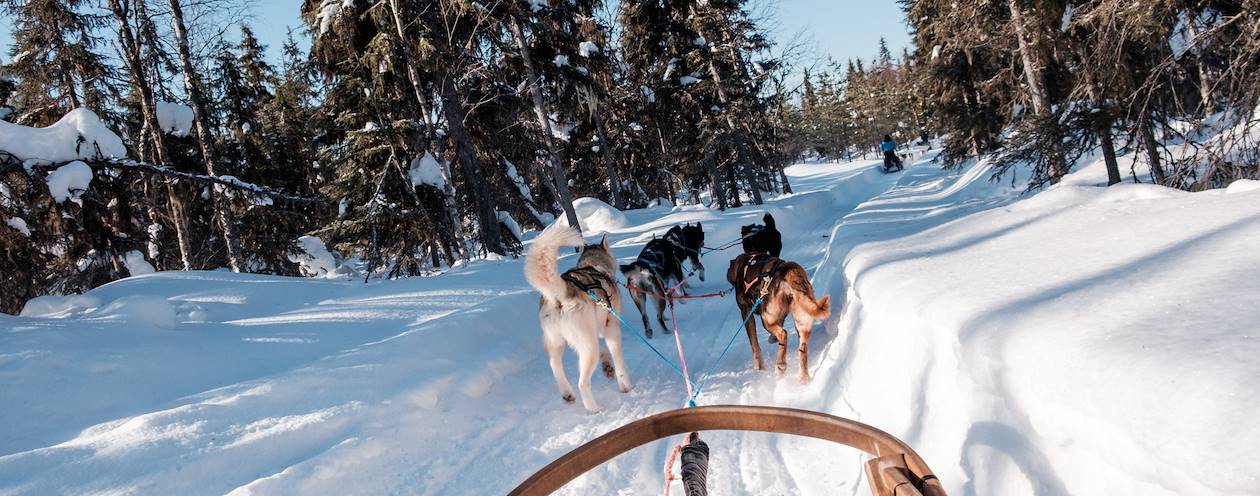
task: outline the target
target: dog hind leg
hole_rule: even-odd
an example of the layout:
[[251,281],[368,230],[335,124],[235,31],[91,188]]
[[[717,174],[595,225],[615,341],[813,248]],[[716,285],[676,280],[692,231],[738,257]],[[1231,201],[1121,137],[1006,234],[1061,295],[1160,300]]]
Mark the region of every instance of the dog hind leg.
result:
[[781,317],[777,322],[766,322],[763,318],[763,323],[769,332],[773,334],[778,339],[778,350],[776,358],[776,372],[781,375],[786,372],[787,338],[787,334],[782,325]]
[[587,411],[593,413],[603,410],[594,399],[591,387],[591,379],[600,356],[598,337],[591,334],[587,340],[584,336],[581,343],[573,343],[579,357],[579,380],[578,387],[582,402]]
[[568,403],[573,403],[575,399],[571,386],[566,377],[563,368],[563,354],[565,346],[563,340],[557,336],[553,338],[545,333],[544,338],[544,347],[549,356],[550,367],[560,392],[563,400]]
[[629,392],[633,387],[628,376],[628,372],[622,352],[621,344],[622,346],[620,329],[615,322],[612,322],[606,327],[604,335],[605,343],[612,358],[615,373],[619,386],[619,390],[623,393]]

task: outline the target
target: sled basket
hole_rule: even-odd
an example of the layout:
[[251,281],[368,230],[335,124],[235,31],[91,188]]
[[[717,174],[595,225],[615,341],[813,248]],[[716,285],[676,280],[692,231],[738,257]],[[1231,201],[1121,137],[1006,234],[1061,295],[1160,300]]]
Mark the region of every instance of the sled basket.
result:
[[509,496],[541,496],[550,494],[575,478],[629,450],[659,439],[690,432],[724,430],[768,432],[803,436],[825,440],[855,448],[873,456],[864,466],[873,496],[946,496],[945,491],[924,461],[908,445],[883,431],[859,422],[826,414],[789,408],[727,405],[694,407],[663,412],[625,425],[584,444],[544,467],[510,492]]

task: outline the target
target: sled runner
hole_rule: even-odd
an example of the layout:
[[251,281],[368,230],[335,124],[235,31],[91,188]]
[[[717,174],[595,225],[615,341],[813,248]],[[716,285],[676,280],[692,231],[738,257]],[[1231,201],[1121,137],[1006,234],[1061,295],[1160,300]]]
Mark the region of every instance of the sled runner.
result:
[[[907,445],[893,436],[868,425],[822,413],[777,407],[731,406],[703,406],[668,411],[627,424],[581,446],[549,464],[510,492],[509,496],[541,496],[550,494],[575,478],[627,451],[653,441],[675,435],[714,430],[754,431],[796,435],[831,441],[858,449],[873,456],[864,467],[873,496],[946,496],[945,491],[924,461]],[[683,477],[688,496],[706,494],[703,477],[707,470],[687,470],[684,464]],[[711,448],[715,456],[721,457],[721,447],[711,447],[702,451],[706,456]]]

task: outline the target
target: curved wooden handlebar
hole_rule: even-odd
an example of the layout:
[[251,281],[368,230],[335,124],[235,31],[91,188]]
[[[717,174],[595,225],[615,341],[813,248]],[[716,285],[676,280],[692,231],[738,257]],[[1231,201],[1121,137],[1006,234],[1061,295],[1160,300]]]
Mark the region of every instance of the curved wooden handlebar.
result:
[[[805,436],[847,445],[877,457],[868,463],[870,477],[885,479],[870,481],[874,494],[924,494],[930,496],[945,496],[944,491],[926,463],[906,444],[883,431],[862,423],[826,414],[790,408],[730,405],[726,406],[706,406],[668,411],[630,423],[588,442],[549,464],[510,492],[509,496],[541,496],[548,495],[584,473],[631,449],[662,438],[695,431],[727,430],[769,432]],[[908,480],[910,488],[903,482],[885,484],[889,477]]]

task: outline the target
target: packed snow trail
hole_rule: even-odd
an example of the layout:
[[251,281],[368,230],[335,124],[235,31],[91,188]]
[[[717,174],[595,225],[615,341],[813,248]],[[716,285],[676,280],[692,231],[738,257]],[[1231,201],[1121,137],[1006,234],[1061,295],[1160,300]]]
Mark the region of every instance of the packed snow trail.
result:
[[[687,301],[676,312],[692,371],[716,370],[697,402],[793,406],[857,418],[900,436],[918,449],[953,494],[1226,494],[1255,484],[1256,462],[1214,456],[1213,445],[1242,449],[1260,442],[1256,427],[1238,426],[1257,399],[1257,341],[1247,332],[1260,322],[1260,261],[1243,240],[1260,237],[1258,192],[1245,183],[1229,192],[1188,195],[1148,186],[1094,189],[1096,166],[1075,175],[1064,185],[1032,197],[988,180],[985,163],[950,172],[922,162],[888,176],[873,162],[793,166],[787,171],[797,193],[724,213],[695,206],[619,212],[584,202],[588,242],[607,232],[621,261],[633,260],[644,243],[676,224],[703,221],[709,246],[739,237],[739,227],[772,212],[784,237],[784,258],[800,262],[812,274],[816,292],[836,297],[832,318],[815,328],[811,347],[814,381],[806,385],[753,370],[732,298]],[[613,428],[686,402],[686,388],[674,372],[631,336],[622,338],[634,391],[619,395],[614,382],[596,378],[592,389],[605,411],[593,415],[560,400],[539,341],[536,294],[523,282],[521,260],[476,262],[435,277],[364,283],[200,272],[168,272],[118,281],[78,297],[43,302],[51,318],[0,317],[0,426],[0,494],[93,493],[184,494],[501,494],[561,454]],[[712,448],[710,486],[714,494],[866,494],[858,453],[820,441],[758,433],[705,433]],[[661,492],[661,466],[673,439],[635,449],[565,487],[562,494],[655,494]],[[720,290],[734,249],[705,255],[708,281],[693,281],[692,293]],[[1184,267],[1206,275],[1185,280],[1188,292],[1156,280]],[[1135,296],[1114,307],[1101,306],[1094,286]],[[1227,300],[1206,341],[1194,339],[1220,300]],[[1152,299],[1187,302],[1173,314],[1164,314]],[[1218,253],[1239,258],[1229,269],[1212,267]],[[1160,271],[1125,270],[1143,261],[1168,265]],[[721,365],[714,363],[734,332],[741,334]],[[1190,399],[1172,410],[1160,404],[1161,395]],[[672,337],[658,333],[653,344],[672,354]],[[1150,214],[1181,222],[1162,233]],[[1138,328],[1155,333],[1151,342],[1131,338]],[[573,381],[578,366],[569,352],[565,369]],[[1112,216],[1134,227],[1113,234]],[[639,313],[627,304],[626,319],[637,325]],[[560,267],[571,266],[577,257],[565,252]],[[1229,391],[1233,403],[1212,396]]]

